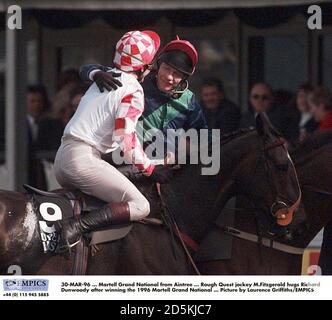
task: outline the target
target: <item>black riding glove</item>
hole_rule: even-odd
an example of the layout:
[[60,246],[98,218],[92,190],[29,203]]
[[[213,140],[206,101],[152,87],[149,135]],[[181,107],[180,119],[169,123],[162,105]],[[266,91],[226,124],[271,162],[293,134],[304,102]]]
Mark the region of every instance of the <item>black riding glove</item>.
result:
[[119,87],[122,87],[122,83],[117,79],[116,78],[122,75],[119,73],[111,72],[97,71],[93,77],[93,78],[100,91],[100,92],[104,92],[104,88],[105,89],[109,91],[115,90]]
[[156,165],[150,177],[153,181],[158,183],[163,184],[170,182],[170,181],[173,177],[173,172],[171,168],[167,166],[161,165]]

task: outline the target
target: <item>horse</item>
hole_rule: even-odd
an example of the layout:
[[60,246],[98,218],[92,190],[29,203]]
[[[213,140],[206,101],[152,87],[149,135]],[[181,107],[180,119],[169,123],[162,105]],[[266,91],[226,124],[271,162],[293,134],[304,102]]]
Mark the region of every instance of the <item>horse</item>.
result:
[[[193,274],[196,268],[191,262],[188,241],[199,242],[203,237],[230,196],[245,192],[254,206],[270,221],[270,226],[288,224],[292,219],[301,195],[294,166],[279,134],[274,130],[265,114],[259,114],[256,119],[256,130],[243,130],[220,137],[220,158],[221,170],[215,175],[201,175],[203,164],[189,164],[174,172],[174,178],[170,184],[162,186],[159,191],[148,180],[136,184],[151,203],[150,218],[162,218],[164,224],[133,223],[131,232],[121,240],[98,245],[99,251],[93,256],[89,256],[86,274],[146,274]],[[46,253],[42,253],[39,229],[35,209],[29,201],[29,195],[16,192],[0,191],[0,273],[6,273],[10,265],[18,265],[24,274],[70,274],[72,267],[71,256]]]
[[[239,199],[235,214],[235,225],[233,230],[254,236],[254,242],[238,237],[236,233],[229,233],[232,238],[231,258],[206,261],[199,262],[198,267],[203,274],[233,275],[301,275],[302,257],[304,250],[316,235],[332,218],[332,171],[331,167],[332,155],[332,130],[320,132],[313,135],[295,148],[291,153],[296,167],[302,191],[303,206],[306,216],[305,224],[307,228],[302,228],[300,232],[296,232],[296,226],[289,225],[289,233],[285,237],[275,238],[274,241],[289,246],[276,249],[269,247],[269,242],[265,245],[258,243],[258,235],[259,230],[254,212],[243,199]],[[225,233],[224,225],[214,226],[217,233]],[[298,249],[291,253],[292,248]]]

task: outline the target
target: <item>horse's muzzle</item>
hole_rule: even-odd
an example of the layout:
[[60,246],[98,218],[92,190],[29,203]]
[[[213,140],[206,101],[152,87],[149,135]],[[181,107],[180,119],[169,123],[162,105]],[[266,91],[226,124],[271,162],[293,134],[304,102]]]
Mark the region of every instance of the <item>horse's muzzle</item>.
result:
[[273,217],[276,218],[278,224],[284,226],[288,225],[291,222],[292,218],[292,214],[290,218],[289,216],[290,216],[289,212],[289,208],[285,202],[281,201],[277,201],[272,204],[270,211]]

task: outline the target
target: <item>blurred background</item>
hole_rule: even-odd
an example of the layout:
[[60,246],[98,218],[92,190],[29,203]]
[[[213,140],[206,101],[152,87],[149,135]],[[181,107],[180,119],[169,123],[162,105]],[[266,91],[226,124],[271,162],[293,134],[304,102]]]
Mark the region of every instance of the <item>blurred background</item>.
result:
[[[11,190],[20,189],[22,184],[28,182],[37,187],[51,190],[57,187],[52,170],[52,163],[65,125],[75,110],[88,85],[79,79],[78,72],[80,66],[89,63],[111,65],[115,42],[128,30],[141,29],[151,29],[159,33],[162,39],[162,46],[177,35],[192,42],[199,51],[199,63],[196,73],[190,80],[191,90],[197,95],[206,111],[210,127],[220,128],[223,132],[251,125],[251,114],[261,108],[270,112],[274,125],[292,142],[296,142],[317,129],[331,109],[328,101],[323,115],[315,115],[314,106],[310,106],[310,95],[314,94],[316,89],[330,91],[332,87],[332,1],[282,0],[235,0],[229,1],[129,0],[113,1],[94,0],[40,1],[28,0],[14,2],[21,6],[23,14],[23,30],[10,30],[6,27],[8,1],[0,1],[0,188]],[[310,30],[307,25],[308,16],[307,9],[311,4],[318,4],[322,11],[322,30]],[[234,123],[229,130],[214,121],[216,112],[226,104]],[[214,102],[207,96],[215,89],[218,94]],[[260,105],[254,101],[257,97],[262,100]],[[312,246],[319,247],[320,238]]]

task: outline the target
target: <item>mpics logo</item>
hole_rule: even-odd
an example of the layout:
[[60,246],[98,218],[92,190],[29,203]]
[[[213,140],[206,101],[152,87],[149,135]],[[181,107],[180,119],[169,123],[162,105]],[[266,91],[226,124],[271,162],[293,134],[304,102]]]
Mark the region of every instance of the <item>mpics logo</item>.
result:
[[6,291],[48,291],[48,280],[44,279],[4,279],[3,282],[3,290]]

